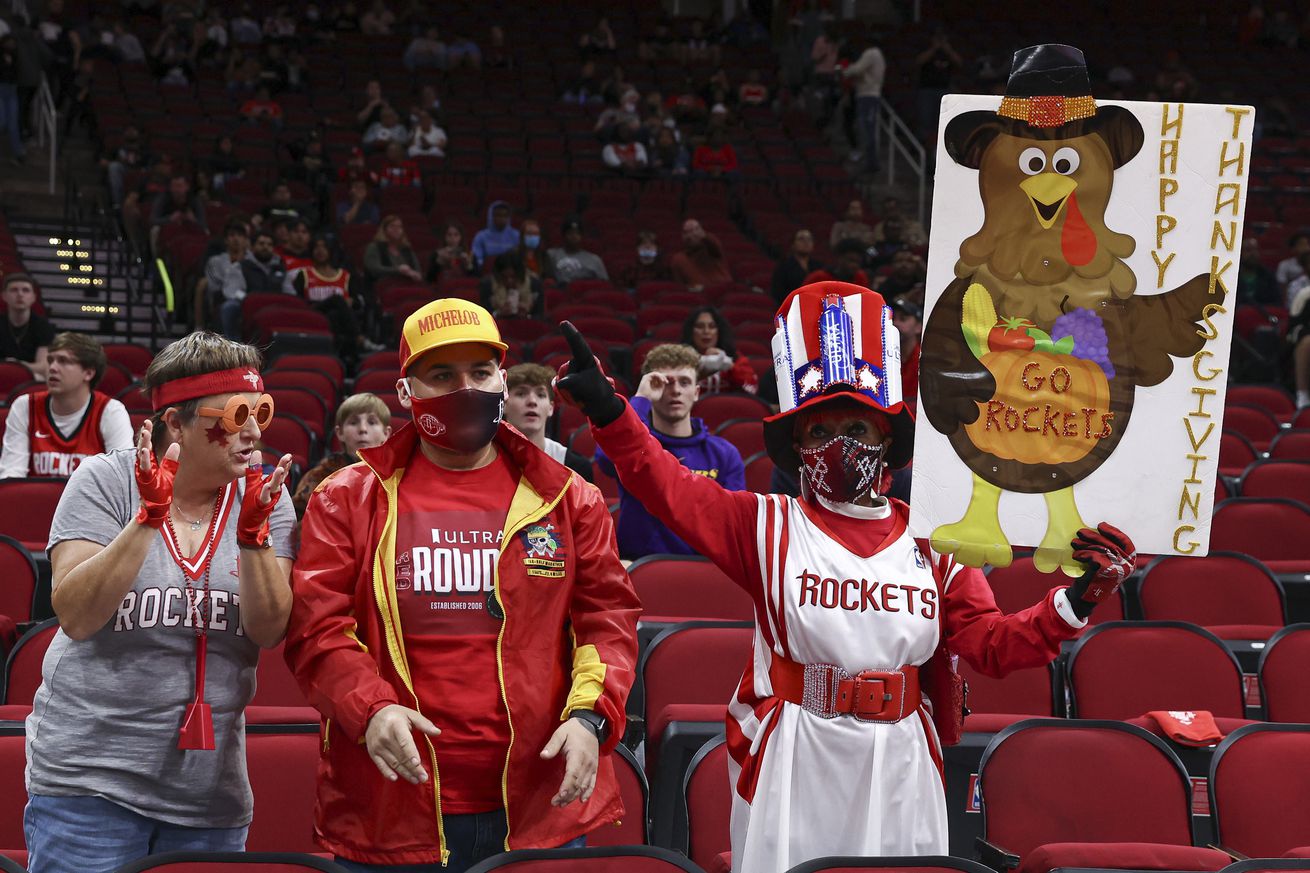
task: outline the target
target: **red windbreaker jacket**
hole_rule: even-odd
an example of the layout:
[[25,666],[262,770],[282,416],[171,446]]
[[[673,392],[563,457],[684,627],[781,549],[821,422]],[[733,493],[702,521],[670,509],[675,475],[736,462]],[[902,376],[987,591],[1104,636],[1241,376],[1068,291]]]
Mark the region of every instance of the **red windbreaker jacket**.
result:
[[[499,681],[510,723],[510,744],[501,784],[509,827],[506,849],[555,847],[621,818],[623,810],[609,754],[625,730],[625,701],[635,675],[637,596],[618,558],[612,522],[600,492],[548,456],[511,427],[502,424],[495,442],[522,473],[507,515],[494,587],[505,615],[497,645]],[[303,521],[301,550],[292,577],[294,600],[285,650],[287,661],[309,699],[324,714],[315,821],[316,838],[325,849],[360,863],[396,865],[442,862],[447,855],[441,818],[439,762],[430,741],[426,745],[429,782],[417,785],[384,780],[369,757],[363,740],[370,717],[385,705],[397,703],[421,710],[405,649],[394,584],[398,491],[406,463],[419,450],[416,430],[408,423],[380,447],[361,451],[362,462],[337,471],[311,497]],[[554,731],[573,709],[593,709],[609,720],[610,733],[602,749],[595,791],[589,801],[556,808],[549,804],[563,776],[563,755],[546,762],[538,756]],[[549,523],[557,545],[550,562],[528,554],[524,530]]]

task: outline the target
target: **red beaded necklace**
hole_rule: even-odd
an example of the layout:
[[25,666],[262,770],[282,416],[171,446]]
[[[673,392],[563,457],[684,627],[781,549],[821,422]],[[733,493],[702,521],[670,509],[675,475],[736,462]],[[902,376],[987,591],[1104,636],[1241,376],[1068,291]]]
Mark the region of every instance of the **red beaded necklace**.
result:
[[[195,671],[195,698],[186,708],[179,733],[178,748],[185,750],[211,750],[215,749],[212,712],[204,697],[207,651],[207,627],[205,617],[209,609],[210,595],[210,570],[214,554],[217,550],[216,536],[225,489],[220,489],[213,510],[208,531],[203,542],[209,545],[209,552],[203,559],[203,596],[197,600],[192,578],[183,568],[183,576],[188,606],[188,615],[195,629],[196,666]],[[183,554],[170,513],[167,519],[170,534],[177,548],[177,555]]]

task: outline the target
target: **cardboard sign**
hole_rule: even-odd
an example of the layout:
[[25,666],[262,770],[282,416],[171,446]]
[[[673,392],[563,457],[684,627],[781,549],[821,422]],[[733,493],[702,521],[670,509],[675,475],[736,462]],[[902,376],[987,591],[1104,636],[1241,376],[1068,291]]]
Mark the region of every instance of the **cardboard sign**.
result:
[[[1092,101],[1068,122],[1016,121],[999,113],[1001,97],[951,95],[942,104],[927,284],[911,522],[913,532],[968,566],[1009,565],[1013,546],[1034,547],[1038,569],[1079,575],[1068,544],[1078,528],[1106,520],[1130,534],[1141,553],[1203,556],[1208,550],[1255,114],[1250,106]],[[1028,112],[1069,110],[1037,105]]]

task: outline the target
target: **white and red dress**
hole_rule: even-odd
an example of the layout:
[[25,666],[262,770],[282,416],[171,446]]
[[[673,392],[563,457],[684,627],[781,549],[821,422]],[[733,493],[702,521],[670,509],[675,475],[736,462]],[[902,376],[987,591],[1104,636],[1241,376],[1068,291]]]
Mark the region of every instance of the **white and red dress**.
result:
[[756,621],[753,657],[728,708],[727,732],[733,790],[732,841],[734,871],[785,871],[801,862],[826,855],[920,855],[948,853],[947,822],[940,748],[925,696],[916,712],[896,722],[860,721],[850,717],[823,718],[775,695],[768,672],[775,657],[805,664],[833,664],[850,673],[923,665],[933,654],[944,631],[950,650],[986,674],[1047,664],[1082,623],[1074,616],[1061,589],[1054,589],[1043,601],[1015,615],[1001,614],[982,573],[935,554],[908,534],[906,506],[885,500],[870,508],[727,490],[686,470],[660,446],[629,408],[615,423],[594,430],[598,443],[614,461],[621,483],[654,515],[721,568],[754,598]]

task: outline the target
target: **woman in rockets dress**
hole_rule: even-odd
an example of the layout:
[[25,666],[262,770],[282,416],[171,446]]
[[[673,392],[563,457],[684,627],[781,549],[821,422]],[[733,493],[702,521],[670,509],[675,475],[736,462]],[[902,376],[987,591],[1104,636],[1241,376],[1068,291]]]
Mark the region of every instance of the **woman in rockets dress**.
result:
[[[734,871],[780,871],[823,855],[946,855],[947,825],[940,746],[930,700],[923,692],[930,664],[957,654],[989,676],[1047,663],[1134,567],[1132,541],[1109,525],[1082,531],[1070,549],[1089,569],[1068,587],[1053,588],[1043,601],[1013,616],[999,612],[981,571],[961,566],[908,534],[906,505],[877,495],[889,480],[887,469],[909,463],[914,419],[900,397],[898,335],[880,295],[858,286],[825,281],[797,289],[780,307],[774,350],[783,411],[765,421],[766,444],[777,465],[801,472],[802,498],[728,491],[687,471],[659,446],[606,380],[580,335],[565,322],[574,355],[557,386],[589,416],[598,443],[614,461],[622,483],[645,507],[752,594],[756,613],[754,653],[728,709],[727,732],[733,788],[732,839]],[[938,723],[952,715],[938,677]]]

